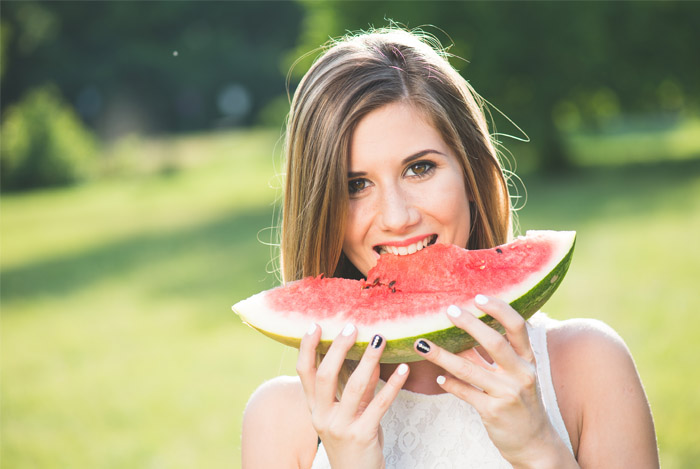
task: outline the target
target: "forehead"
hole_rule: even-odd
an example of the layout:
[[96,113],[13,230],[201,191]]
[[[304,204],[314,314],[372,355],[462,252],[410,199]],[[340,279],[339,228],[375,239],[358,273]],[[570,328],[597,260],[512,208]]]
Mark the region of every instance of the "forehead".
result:
[[386,105],[371,112],[361,119],[352,135],[350,148],[349,161],[351,168],[355,165],[376,163],[387,158],[395,157],[402,158],[421,151],[429,149],[438,151],[447,154],[449,150],[441,135],[426,117],[424,113],[408,103],[398,102]]

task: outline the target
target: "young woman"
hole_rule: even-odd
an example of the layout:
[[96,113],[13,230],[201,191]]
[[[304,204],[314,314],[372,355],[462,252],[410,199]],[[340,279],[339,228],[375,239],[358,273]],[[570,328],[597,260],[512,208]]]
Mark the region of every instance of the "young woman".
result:
[[[313,323],[301,344],[297,366],[298,378],[282,377],[267,382],[252,395],[244,416],[242,443],[243,468],[513,468],[651,468],[659,466],[652,416],[633,361],[623,341],[607,325],[591,320],[554,321],[539,313],[526,323],[507,303],[481,295],[476,300],[478,308],[496,318],[506,329],[503,336],[468,313],[451,306],[446,312],[454,324],[478,339],[480,347],[454,355],[423,339],[416,342],[414,352],[424,360],[399,365],[379,364],[385,340],[377,334],[359,363],[344,359],[356,336],[356,328],[349,323],[324,357],[315,352],[322,330]],[[478,99],[466,81],[452,68],[438,48],[418,34],[392,29],[352,36],[334,44],[312,66],[295,92],[287,129],[287,169],[281,245],[284,281],[320,274],[357,278],[364,276],[381,255],[408,255],[430,243],[451,243],[471,249],[489,248],[511,239],[511,213],[506,181]]]

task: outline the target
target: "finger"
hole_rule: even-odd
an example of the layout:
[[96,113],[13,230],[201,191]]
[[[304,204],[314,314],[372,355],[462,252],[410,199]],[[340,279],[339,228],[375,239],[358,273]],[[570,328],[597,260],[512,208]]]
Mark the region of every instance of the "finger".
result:
[[316,372],[315,389],[316,405],[326,409],[335,402],[338,383],[338,376],[347,354],[350,348],[354,345],[357,332],[355,326],[351,324],[347,324],[341,332],[334,340],[318,368]]
[[375,335],[368,345],[366,350],[358,365],[347,382],[342,395],[338,416],[349,421],[356,415],[364,400],[365,405],[370,401],[374,393],[374,387],[378,380],[378,367],[380,358],[385,346],[385,339],[379,335]]
[[362,424],[375,428],[378,426],[382,418],[404,385],[410,372],[409,366],[402,362],[396,369],[384,386],[374,397],[358,420]]
[[437,384],[444,390],[452,394],[470,404],[478,411],[483,408],[487,403],[489,396],[482,391],[449,375],[442,375],[437,377]]
[[520,366],[520,359],[515,351],[506,338],[497,331],[473,315],[468,313],[464,314],[461,309],[455,306],[448,307],[448,316],[454,325],[464,330],[472,336],[486,351],[497,364],[507,370],[513,370]]
[[464,351],[456,353],[457,356],[464,358],[481,367],[488,370],[494,370],[498,365],[494,362],[489,362],[479,351],[477,347],[473,347]]
[[317,324],[312,323],[307,333],[302,337],[296,366],[296,370],[301,382],[310,409],[312,409],[315,401],[316,362],[316,350],[321,338],[321,329]]
[[457,379],[478,387],[486,392],[490,394],[495,394],[502,383],[502,378],[467,359],[457,356],[425,339],[420,339],[415,342],[414,347],[417,352],[429,361],[439,366],[451,374]]
[[507,340],[518,355],[529,362],[534,362],[534,356],[530,342],[525,319],[506,302],[500,299],[481,295],[476,295],[475,302],[478,308],[493,317],[504,327]]

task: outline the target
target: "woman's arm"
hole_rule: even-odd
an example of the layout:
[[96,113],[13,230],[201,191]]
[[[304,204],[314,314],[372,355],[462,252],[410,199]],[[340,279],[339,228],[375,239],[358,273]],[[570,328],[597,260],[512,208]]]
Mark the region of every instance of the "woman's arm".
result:
[[283,376],[269,381],[260,386],[252,395],[246,407],[243,420],[241,448],[242,449],[242,469],[269,469],[306,468],[310,467],[316,452],[317,436],[311,424],[311,418],[299,378]]
[[548,332],[548,342],[553,380],[560,408],[572,441],[579,465],[584,468],[659,468],[659,463],[656,439],[651,411],[631,354],[620,336],[601,321],[577,319],[562,322]]

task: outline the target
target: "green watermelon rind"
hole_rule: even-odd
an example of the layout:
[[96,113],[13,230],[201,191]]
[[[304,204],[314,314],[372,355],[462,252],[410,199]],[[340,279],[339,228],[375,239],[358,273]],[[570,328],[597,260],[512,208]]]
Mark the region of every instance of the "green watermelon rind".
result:
[[[455,326],[444,329],[438,330],[414,336],[391,340],[388,339],[380,361],[384,363],[402,363],[422,360],[424,358],[413,350],[413,345],[417,339],[426,339],[453,353],[457,353],[471,348],[479,344],[470,334]],[[538,283],[531,289],[511,302],[510,306],[518,312],[526,321],[545,304],[560,285],[571,263],[575,244],[575,237],[570,249],[558,264]],[[278,335],[251,325],[255,329],[267,336],[286,345],[299,348],[301,339],[293,337]],[[368,346],[368,342],[357,342],[347,353],[347,359],[356,360],[360,359]],[[484,315],[479,318],[485,323],[499,332],[504,333],[503,326],[495,319],[488,315]],[[323,354],[327,352],[332,342],[328,340],[322,340],[316,350]]]

